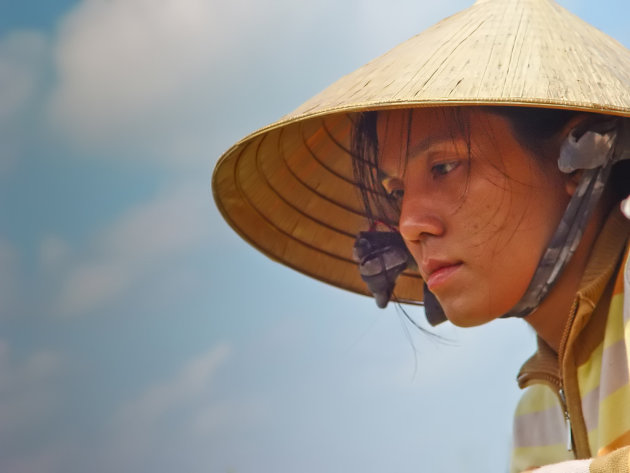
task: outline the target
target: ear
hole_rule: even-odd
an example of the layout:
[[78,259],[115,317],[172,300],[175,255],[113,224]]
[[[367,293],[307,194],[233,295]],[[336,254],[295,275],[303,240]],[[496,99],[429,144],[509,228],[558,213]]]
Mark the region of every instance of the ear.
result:
[[577,170],[573,172],[565,175],[565,190],[570,197],[573,196],[580,181],[582,176],[583,170]]
[[[568,121],[562,129],[558,136],[559,142],[560,143],[564,142],[572,131],[577,128],[578,129],[584,128],[590,121],[591,117],[586,114],[578,114]],[[581,169],[568,174],[564,174],[564,185],[566,193],[571,197],[573,196],[580,181],[582,174]]]
[[560,142],[564,141],[574,129],[581,131],[577,134],[580,135],[589,128],[590,125],[594,123],[594,117],[590,114],[583,113],[579,113],[570,119],[564,126],[558,135]]
[[[597,120],[593,115],[587,114],[578,114],[566,123],[558,136],[560,143],[567,139],[574,130],[578,131],[577,135],[579,136],[590,128]],[[564,175],[565,181],[565,190],[569,196],[573,196],[580,181],[584,170],[579,170]]]

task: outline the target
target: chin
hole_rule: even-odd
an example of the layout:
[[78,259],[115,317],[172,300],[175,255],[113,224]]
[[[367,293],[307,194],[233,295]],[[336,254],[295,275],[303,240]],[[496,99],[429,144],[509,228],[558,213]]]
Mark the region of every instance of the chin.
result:
[[483,325],[499,317],[502,314],[496,315],[487,311],[475,310],[470,306],[462,308],[450,307],[442,305],[443,309],[448,320],[456,326],[464,328],[469,327],[474,327]]
[[465,317],[452,317],[447,314],[447,319],[454,325],[458,327],[465,328],[476,327],[484,324],[490,322],[493,318],[489,319],[485,319],[479,320],[475,318]]
[[518,292],[507,294],[503,292],[503,297],[489,297],[477,288],[473,291],[460,290],[458,294],[448,294],[444,293],[440,296],[436,294],[436,297],[440,303],[448,320],[453,324],[459,327],[473,327],[480,326],[499,318],[510,310],[520,299],[523,295]]

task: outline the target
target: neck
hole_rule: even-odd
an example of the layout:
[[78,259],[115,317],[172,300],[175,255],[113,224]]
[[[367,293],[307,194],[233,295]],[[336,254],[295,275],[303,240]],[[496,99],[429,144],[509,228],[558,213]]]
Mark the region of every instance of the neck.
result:
[[592,215],[577,249],[553,288],[537,309],[524,319],[549,346],[558,352],[569,320],[570,312],[590,255],[591,250],[603,224],[605,212],[600,207]]

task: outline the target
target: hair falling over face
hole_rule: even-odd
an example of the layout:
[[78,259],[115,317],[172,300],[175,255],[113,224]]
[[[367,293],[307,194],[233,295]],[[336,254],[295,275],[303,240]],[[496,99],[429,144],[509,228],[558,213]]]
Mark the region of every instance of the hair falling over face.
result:
[[[365,213],[371,225],[379,221],[385,221],[393,225],[397,224],[396,219],[400,211],[400,201],[390,194],[384,189],[379,171],[379,158],[380,146],[377,130],[377,123],[380,116],[388,112],[368,111],[357,114],[351,136],[351,148],[355,181],[360,191]],[[503,116],[509,120],[516,139],[525,147],[532,151],[532,155],[542,160],[557,159],[557,143],[553,146],[554,138],[578,112],[561,110],[501,107],[477,107],[477,109]],[[470,115],[467,108],[451,107],[432,110],[437,115],[441,115],[453,124],[451,131],[453,138],[460,137],[470,145]],[[413,121],[413,109],[408,109],[403,112],[406,117],[406,134],[400,141],[409,144]]]

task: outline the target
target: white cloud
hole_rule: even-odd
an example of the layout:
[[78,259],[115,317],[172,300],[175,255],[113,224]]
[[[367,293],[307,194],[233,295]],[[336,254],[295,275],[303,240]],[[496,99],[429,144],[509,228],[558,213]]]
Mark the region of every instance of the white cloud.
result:
[[51,386],[57,376],[62,372],[63,364],[62,358],[56,353],[48,351],[41,351],[34,353],[22,361],[16,361],[11,353],[9,345],[6,341],[0,340],[0,444],[7,445],[26,433],[35,431],[52,411],[54,407],[55,399],[54,391]]
[[9,345],[5,340],[0,340],[0,395],[20,393],[24,387],[29,388],[37,385],[41,382],[58,373],[61,366],[61,359],[59,355],[53,352],[47,351],[42,351],[36,352],[19,364],[16,363],[11,354]]
[[132,208],[96,236],[85,254],[75,255],[75,263],[71,265],[60,275],[61,287],[56,304],[57,310],[62,315],[75,316],[99,308],[117,298],[136,283],[178,257],[199,249],[200,245],[209,244],[213,232],[210,224],[211,201],[207,187],[188,182],[179,188],[163,193],[152,200]]
[[0,39],[0,105],[0,171],[0,176],[7,173],[15,163],[19,156],[26,139],[33,134],[32,130],[36,128],[36,124],[31,121],[27,124],[25,120],[25,114],[36,98],[46,61],[47,45],[43,35],[34,31],[14,31]]
[[14,31],[4,37],[0,43],[0,82],[2,86],[0,90],[0,102],[2,106],[0,110],[0,122],[5,122],[23,109],[33,97],[40,78],[38,72],[41,67],[46,49],[46,43],[43,35],[34,31]]
[[103,304],[116,297],[128,287],[137,276],[138,267],[127,261],[117,259],[111,262],[97,261],[81,265],[77,268],[72,270],[70,274],[64,281],[58,307],[61,314],[73,316],[83,314]]
[[210,403],[198,409],[190,425],[190,435],[199,436],[205,438],[210,437],[220,437],[229,431],[246,431],[253,427],[258,425],[263,422],[272,422],[268,415],[268,411],[263,406],[263,401],[251,399],[250,400],[228,401]]
[[136,399],[124,405],[116,416],[115,423],[124,431],[130,429],[134,431],[146,432],[150,431],[150,427],[159,422],[171,411],[198,402],[208,395],[213,385],[213,378],[220,367],[224,365],[230,356],[231,350],[230,346],[224,343],[215,346],[207,352],[188,361],[175,376],[149,389]]
[[8,342],[0,339],[0,444],[3,448],[0,457],[0,471],[8,473],[36,473],[65,471],[58,467],[62,461],[67,459],[70,445],[66,444],[66,440],[56,438],[44,441],[45,445],[41,447],[42,433],[52,431],[51,427],[62,401],[59,383],[66,371],[66,360],[56,352],[44,350],[37,351],[21,359],[13,353]]
[[0,320],[15,316],[20,309],[19,305],[20,301],[19,286],[18,281],[19,277],[18,272],[18,255],[14,247],[7,241],[0,237]]
[[218,79],[223,83],[230,81],[225,75],[225,67],[232,61],[245,64],[250,58],[239,55],[240,46],[255,37],[257,27],[279,19],[273,13],[282,12],[288,1],[265,5],[247,0],[224,2],[201,0],[127,0],[123,1],[84,0],[60,25],[54,56],[58,82],[48,105],[51,125],[75,145],[88,149],[96,147],[115,147],[127,156],[146,155],[176,164],[202,159],[210,146],[208,134],[212,132],[209,122],[215,112],[213,103],[224,96],[224,91],[215,89]]
[[[228,399],[224,390],[224,374],[233,368],[234,351],[230,343],[223,342],[213,345],[206,351],[185,361],[178,369],[153,385],[145,386],[138,395],[119,405],[107,424],[99,427],[97,440],[78,441],[78,453],[71,463],[76,471],[92,471],[96,473],[122,472],[177,471],[198,472],[215,471],[214,465],[226,438],[240,438],[248,432],[247,427],[256,426],[263,413],[258,397],[249,393],[243,393],[244,400],[232,393]],[[239,460],[239,452],[235,447],[234,460]],[[228,442],[230,449],[234,448],[232,442]]]
[[190,435],[194,433],[185,425],[195,425],[197,413],[208,409],[214,405],[210,396],[215,384],[216,374],[227,362],[231,354],[231,346],[225,343],[216,345],[206,352],[190,360],[173,376],[154,386],[150,387],[136,398],[122,405],[114,416],[109,431],[111,435],[104,440],[104,447],[99,451],[104,455],[103,471],[145,471],[147,458],[162,457],[161,449],[165,445],[172,449],[182,448],[185,452],[190,443],[198,441]]
[[72,444],[65,440],[54,439],[50,445],[36,451],[31,452],[27,455],[0,459],[0,467],[4,473],[69,473],[65,467],[69,462],[68,460],[77,457],[81,452]]
[[53,270],[61,265],[67,258],[70,253],[69,245],[59,235],[46,235],[42,240],[40,244],[40,263],[43,268]]
[[212,27],[212,4],[202,0],[169,0],[158,2],[142,0],[120,1],[90,0],[84,2],[64,20],[61,26],[55,56],[60,83],[53,100],[53,111],[63,119],[70,131],[87,135],[88,140],[98,138],[98,134],[120,133],[131,124],[138,126],[137,120],[150,117],[154,112],[167,112],[166,107],[172,106],[185,95],[187,82],[194,81],[199,73],[208,68],[213,46],[209,41],[208,27]]

